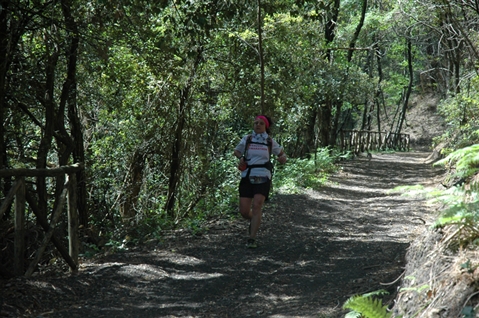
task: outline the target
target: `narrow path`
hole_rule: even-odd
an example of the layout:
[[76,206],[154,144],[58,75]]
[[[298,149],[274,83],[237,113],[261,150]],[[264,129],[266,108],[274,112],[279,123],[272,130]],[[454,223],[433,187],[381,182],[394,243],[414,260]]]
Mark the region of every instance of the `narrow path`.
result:
[[252,251],[245,248],[246,223],[241,220],[218,220],[210,224],[209,231],[199,237],[180,232],[161,243],[103,257],[95,263],[84,263],[79,275],[66,277],[37,277],[29,281],[22,278],[9,283],[7,296],[3,296],[9,312],[16,309],[12,297],[23,297],[25,308],[17,309],[23,313],[28,306],[32,317],[272,317],[343,317],[342,304],[350,295],[387,288],[393,295],[398,285],[389,283],[395,281],[403,271],[405,254],[410,241],[424,228],[432,213],[421,199],[405,197],[388,191],[399,185],[433,185],[443,172],[423,163],[428,154],[419,152],[405,153],[375,155],[371,161],[364,159],[344,162],[342,170],[320,191],[310,191],[302,195],[277,194],[265,207],[265,215],[260,234],[260,247]]

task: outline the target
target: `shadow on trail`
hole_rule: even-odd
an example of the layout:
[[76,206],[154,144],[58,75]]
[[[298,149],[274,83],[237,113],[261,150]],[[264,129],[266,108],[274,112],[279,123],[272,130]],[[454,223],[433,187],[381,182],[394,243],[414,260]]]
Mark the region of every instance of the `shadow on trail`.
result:
[[86,264],[77,276],[50,279],[42,285],[42,278],[37,278],[36,283],[39,289],[54,286],[60,291],[57,296],[70,303],[69,308],[50,308],[54,317],[283,317],[343,317],[342,303],[353,294],[386,289],[393,295],[397,287],[393,282],[401,275],[404,265],[404,256],[415,231],[425,229],[422,220],[430,212],[422,200],[406,197],[387,191],[399,185],[422,184],[442,173],[420,162],[427,154],[417,155],[409,153],[402,156],[388,155],[370,160],[345,162],[342,172],[334,176],[329,184],[318,191],[310,191],[304,195],[277,194],[266,204],[264,219],[259,235],[259,249],[249,250],[244,247],[247,223],[239,219],[232,222],[226,219],[210,224],[209,230],[201,236],[181,234],[155,246],[104,257],[101,262]]

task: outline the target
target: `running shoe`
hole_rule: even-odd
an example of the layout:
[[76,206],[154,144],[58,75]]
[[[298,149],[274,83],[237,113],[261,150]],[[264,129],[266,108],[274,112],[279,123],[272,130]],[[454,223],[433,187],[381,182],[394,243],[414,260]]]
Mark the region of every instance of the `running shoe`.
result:
[[249,238],[247,242],[247,247],[250,248],[256,248],[258,247],[255,239],[251,238]]

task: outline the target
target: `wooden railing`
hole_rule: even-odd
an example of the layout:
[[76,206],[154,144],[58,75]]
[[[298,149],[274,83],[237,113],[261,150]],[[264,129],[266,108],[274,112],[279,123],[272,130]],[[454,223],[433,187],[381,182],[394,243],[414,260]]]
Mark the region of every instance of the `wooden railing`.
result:
[[410,139],[409,134],[398,134],[390,132],[379,132],[360,130],[341,130],[339,135],[340,137],[340,150],[344,152],[348,151],[358,153],[376,151],[392,149],[393,150],[409,151],[410,143]]
[[[21,276],[19,275],[31,276],[38,264],[49,242],[52,242],[73,271],[77,271],[78,267],[79,239],[78,241],[78,216],[76,192],[76,173],[84,168],[81,164],[70,165],[52,169],[6,169],[0,170],[0,178],[11,177],[15,177],[15,181],[0,207],[0,221],[14,199],[14,226],[15,230],[14,243],[14,275]],[[26,190],[25,177],[56,177],[57,181],[65,179],[62,191],[54,205],[55,209],[52,213],[51,223],[48,223],[46,215],[42,214],[31,194]],[[26,203],[28,203],[30,209],[35,215],[39,223],[45,232],[45,236],[28,267],[25,271],[25,214]],[[61,215],[66,201],[67,201],[69,249],[62,245],[61,242],[54,234],[55,227]]]

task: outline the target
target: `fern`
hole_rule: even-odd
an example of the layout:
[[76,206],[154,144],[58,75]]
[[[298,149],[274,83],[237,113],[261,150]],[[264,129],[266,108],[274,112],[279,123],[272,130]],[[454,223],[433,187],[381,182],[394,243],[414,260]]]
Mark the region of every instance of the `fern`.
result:
[[388,295],[389,293],[389,292],[383,289],[379,290],[378,290],[367,293],[362,295],[364,297],[379,296]]
[[361,318],[362,315],[359,313],[354,311],[350,311],[352,312],[347,313],[344,318]]
[[[457,225],[458,229],[454,234],[452,243],[455,247],[459,244],[463,246],[471,242],[475,242],[479,235],[479,182],[466,183],[459,186],[455,186],[443,191],[435,189],[422,188],[417,186],[401,187],[396,188],[395,191],[404,192],[409,195],[416,196],[422,196],[433,199],[434,201],[443,203],[447,208],[443,210],[432,226],[434,228],[439,228],[448,225]],[[454,166],[456,171],[453,177],[458,177],[466,179],[476,174],[479,170],[479,144],[475,144],[455,151],[451,153],[445,158],[437,162],[435,165],[442,165],[450,168]]]
[[393,315],[387,311],[387,306],[382,306],[382,300],[372,297],[378,295],[387,294],[387,292],[383,290],[378,291],[362,295],[358,295],[350,297],[344,304],[342,308],[353,310],[345,316],[348,318],[352,317],[379,318],[388,318]]
[[448,167],[455,166],[457,171],[455,175],[459,177],[466,178],[471,176],[475,174],[479,169],[479,143],[471,146],[456,150],[450,154],[445,158],[435,163],[435,165],[442,165]]
[[472,242],[472,243],[476,244],[479,236],[479,199],[478,184],[471,184],[470,189],[466,190],[464,186],[451,188],[447,190],[447,194],[444,195],[439,199],[448,206],[445,210],[443,210],[432,226],[432,228],[440,228],[449,225],[455,225],[458,227],[452,236],[451,247],[466,246]]
[[465,226],[469,226],[473,227],[478,223],[479,219],[479,202],[473,202],[469,203],[461,202],[460,204],[454,205],[449,207],[441,213],[441,215],[434,224],[434,227],[438,227],[450,224],[459,224]]

